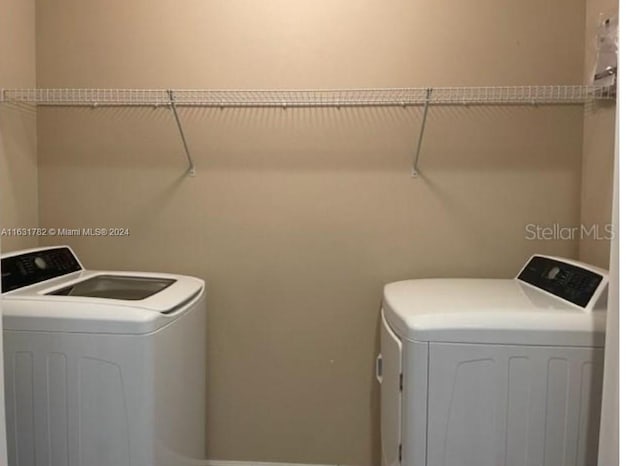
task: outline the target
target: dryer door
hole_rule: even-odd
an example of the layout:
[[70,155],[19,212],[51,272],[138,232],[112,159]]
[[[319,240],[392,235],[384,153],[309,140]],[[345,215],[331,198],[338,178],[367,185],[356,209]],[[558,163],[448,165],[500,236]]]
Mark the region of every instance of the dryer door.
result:
[[378,361],[378,379],[381,384],[381,426],[382,448],[382,466],[388,466],[400,465],[401,456],[401,445],[402,373],[402,343],[392,330],[382,314],[381,337],[381,354]]

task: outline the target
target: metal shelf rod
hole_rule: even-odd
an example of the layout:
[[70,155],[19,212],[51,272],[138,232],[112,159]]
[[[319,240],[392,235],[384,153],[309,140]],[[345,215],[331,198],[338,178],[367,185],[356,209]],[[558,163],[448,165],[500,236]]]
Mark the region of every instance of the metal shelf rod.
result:
[[178,112],[175,103],[174,94],[172,90],[166,90],[170,101],[170,107],[172,111],[181,139],[185,153],[188,163],[188,172],[190,176],[195,176],[195,168],[188,145]]
[[429,106],[429,102],[432,91],[432,89],[427,89],[425,97],[423,115],[417,146],[416,152],[411,173],[412,177],[416,177],[419,173],[418,165],[421,152],[422,143],[425,130]]

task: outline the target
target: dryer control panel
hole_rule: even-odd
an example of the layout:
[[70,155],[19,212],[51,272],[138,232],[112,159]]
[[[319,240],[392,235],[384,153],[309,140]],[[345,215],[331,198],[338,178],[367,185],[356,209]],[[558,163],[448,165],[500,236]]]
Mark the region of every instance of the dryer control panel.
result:
[[67,247],[57,247],[55,248],[41,249],[2,257],[1,263],[2,279],[2,293],[7,292],[81,270],[81,265],[71,250]]
[[597,292],[601,293],[607,290],[599,285],[607,278],[605,274],[567,262],[550,257],[540,256],[533,256],[518,275],[518,279],[567,301],[584,308],[591,302]]

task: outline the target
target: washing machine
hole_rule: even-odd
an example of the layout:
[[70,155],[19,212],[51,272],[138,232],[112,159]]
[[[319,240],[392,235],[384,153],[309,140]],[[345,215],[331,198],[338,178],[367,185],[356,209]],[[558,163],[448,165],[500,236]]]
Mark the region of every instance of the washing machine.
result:
[[382,465],[433,466],[521,466],[596,465],[603,366],[608,275],[604,270],[571,260],[540,255],[532,256],[514,279],[425,279],[401,281],[384,286],[381,326],[381,351],[377,363],[377,375],[381,385]]
[[6,414],[9,466],[190,466],[203,460],[205,452],[205,286],[202,280],[182,275],[86,270],[70,247],[52,247],[7,253],[1,259]]

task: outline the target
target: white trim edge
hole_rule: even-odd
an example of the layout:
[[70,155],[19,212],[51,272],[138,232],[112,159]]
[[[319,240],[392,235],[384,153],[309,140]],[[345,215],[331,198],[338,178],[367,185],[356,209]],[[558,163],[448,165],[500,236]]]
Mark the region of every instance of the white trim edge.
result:
[[206,464],[209,466],[341,466],[339,465],[314,464],[292,463],[286,463],[266,462],[244,461],[220,460],[209,460]]

